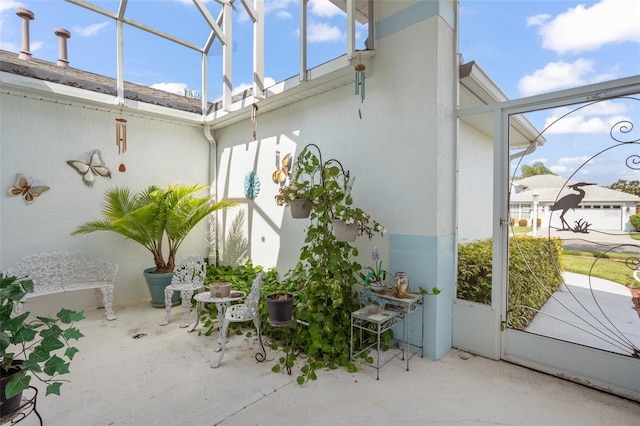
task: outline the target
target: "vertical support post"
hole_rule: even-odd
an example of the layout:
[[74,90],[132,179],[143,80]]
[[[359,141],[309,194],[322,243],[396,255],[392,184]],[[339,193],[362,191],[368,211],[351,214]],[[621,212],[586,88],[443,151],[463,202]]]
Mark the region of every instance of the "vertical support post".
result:
[[355,0],[347,0],[346,4],[347,14],[347,48],[346,46],[347,58],[349,60],[355,57]]
[[116,64],[117,68],[117,105],[124,105],[124,95],[123,60],[123,22],[127,1],[121,1],[116,22],[116,33],[117,55],[117,60]]
[[538,210],[538,206],[539,194],[536,192],[532,194],[533,198],[533,202],[532,207],[533,205],[532,214],[532,227],[533,229],[532,234],[535,238],[537,235],[537,230]]
[[301,0],[300,5],[301,5],[300,16],[300,60],[299,81],[302,82],[307,81],[307,6],[308,0]]
[[203,119],[205,119],[207,114],[207,106],[208,86],[207,82],[208,66],[208,60],[206,51],[202,51],[201,74],[201,84],[202,88],[201,101],[201,106]]
[[254,73],[253,80],[253,95],[255,99],[264,99],[264,16],[264,0],[255,0],[254,5],[257,17],[254,23],[254,30],[253,39],[254,37],[253,62]]
[[227,2],[223,6],[223,29],[226,41],[222,48],[223,52],[223,86],[222,90],[223,94],[223,109],[226,111],[230,111],[232,102],[232,48],[233,44],[232,37],[232,7],[231,3]]

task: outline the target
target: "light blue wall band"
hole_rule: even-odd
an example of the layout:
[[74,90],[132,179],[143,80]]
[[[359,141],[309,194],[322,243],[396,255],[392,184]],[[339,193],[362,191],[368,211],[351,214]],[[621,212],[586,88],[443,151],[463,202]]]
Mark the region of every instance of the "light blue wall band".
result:
[[[396,234],[390,234],[390,264],[389,271],[392,275],[399,271],[406,272],[410,283],[411,291],[418,292],[422,288],[430,291],[434,286],[440,288],[441,292],[438,296],[425,296],[424,317],[424,355],[433,359],[438,359],[451,349],[452,339],[452,331],[453,299],[455,279],[454,267],[455,243],[455,235],[449,235],[436,237]],[[411,342],[419,342],[422,329],[418,314],[411,317]],[[398,337],[401,329],[395,328],[394,333]]]
[[439,14],[447,24],[453,29],[455,25],[454,13],[448,3],[440,0],[422,0],[422,1],[380,21],[376,22],[376,39],[380,39],[398,31],[400,31],[412,25]]

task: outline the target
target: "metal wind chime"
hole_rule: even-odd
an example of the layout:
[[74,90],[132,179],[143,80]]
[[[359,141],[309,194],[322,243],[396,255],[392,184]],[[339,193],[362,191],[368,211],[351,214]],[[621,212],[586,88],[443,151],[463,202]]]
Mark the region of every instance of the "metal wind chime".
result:
[[121,163],[119,166],[119,172],[125,172],[126,168],[123,161],[123,156],[126,151],[127,147],[127,141],[126,126],[127,120],[123,118],[116,118],[116,144],[118,147],[118,153],[121,157]]
[[[360,95],[361,105],[364,101],[365,97],[365,74],[366,66],[360,63],[355,66],[355,95]],[[362,118],[362,114],[360,106],[358,112],[360,120]]]

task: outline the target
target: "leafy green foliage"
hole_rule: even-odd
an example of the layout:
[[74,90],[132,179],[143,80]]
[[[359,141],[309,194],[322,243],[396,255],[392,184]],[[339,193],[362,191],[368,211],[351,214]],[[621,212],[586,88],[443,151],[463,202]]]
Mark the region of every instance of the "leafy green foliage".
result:
[[[516,328],[524,328],[535,315],[536,310],[542,307],[549,297],[562,283],[561,275],[563,250],[561,240],[557,239],[550,240],[525,236],[519,236],[511,240],[509,255],[509,289],[508,306],[509,324]],[[457,297],[462,299],[491,305],[492,255],[492,239],[486,239],[459,245],[458,254],[458,274]]]
[[[125,187],[109,189],[105,194],[102,212],[105,219],[88,222],[78,227],[71,235],[85,234],[97,231],[111,231],[119,234],[140,244],[152,253],[157,273],[173,272],[175,265],[175,257],[180,246],[191,230],[203,219],[216,210],[227,208],[236,204],[232,201],[224,200],[212,204],[212,196],[196,197],[197,193],[208,187],[201,185],[186,185],[174,184],[165,189],[152,186],[139,193],[131,193],[130,189]],[[166,262],[162,244],[165,238],[168,246]]]
[[632,180],[628,181],[623,179],[617,179],[619,180],[608,187],[611,189],[616,190],[635,195],[640,196],[640,180]]
[[59,395],[62,382],[59,376],[69,373],[70,362],[78,351],[77,347],[71,346],[71,341],[85,337],[74,324],[84,318],[84,313],[63,309],[57,313],[57,318],[38,316],[33,320],[29,320],[30,313],[26,312],[15,317],[11,316],[14,304],[19,302],[29,292],[33,292],[33,281],[0,274],[0,356],[2,360],[1,367],[3,374],[16,369],[26,371],[27,375],[15,374],[8,383],[5,396],[9,398],[18,394],[30,386],[31,375],[47,384],[46,395],[53,394]]
[[636,232],[640,232],[640,214],[635,214],[629,217],[630,221]]
[[532,165],[521,165],[521,178],[525,178],[537,175],[546,175],[544,174],[556,175],[552,171],[545,167],[543,162],[539,161],[535,161]]

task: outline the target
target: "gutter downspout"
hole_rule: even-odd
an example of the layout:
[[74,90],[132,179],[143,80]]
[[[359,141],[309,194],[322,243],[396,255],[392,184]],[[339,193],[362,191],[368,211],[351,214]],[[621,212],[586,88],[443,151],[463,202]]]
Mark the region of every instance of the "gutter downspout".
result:
[[[210,124],[205,123],[203,128],[205,137],[209,143],[210,147],[209,160],[209,175],[210,195],[214,196],[214,199],[217,203],[217,144],[212,134],[211,128]],[[217,265],[216,261],[218,249],[217,228],[219,211],[217,210],[209,216],[209,232],[207,237],[208,257],[209,265],[213,266]]]

